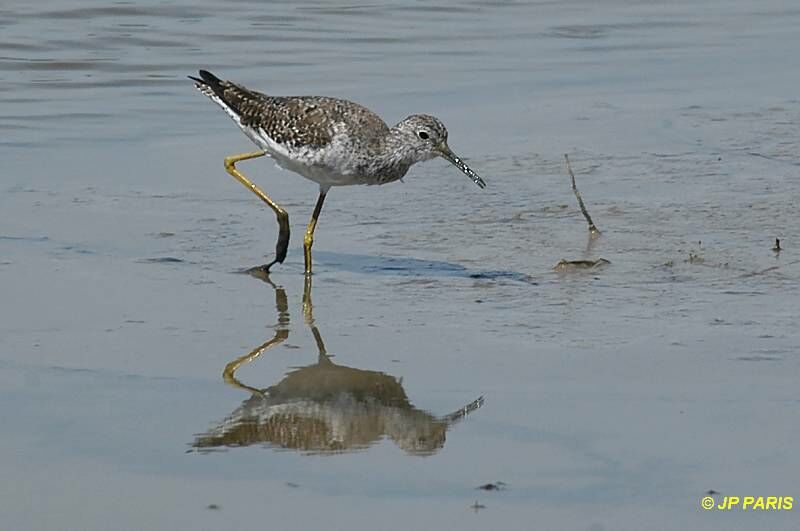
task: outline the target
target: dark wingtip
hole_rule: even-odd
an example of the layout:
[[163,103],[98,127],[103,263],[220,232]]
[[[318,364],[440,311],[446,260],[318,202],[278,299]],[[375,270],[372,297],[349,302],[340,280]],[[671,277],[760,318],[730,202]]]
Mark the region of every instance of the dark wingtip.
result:
[[199,72],[200,78],[189,76],[188,77],[195,82],[198,87],[205,86],[210,88],[214,93],[220,97],[222,97],[224,91],[222,85],[223,81],[207,70],[201,70]]
[[209,71],[201,69],[199,70],[199,74],[203,81],[207,84],[211,86],[217,86],[222,83],[222,80],[217,77]]
[[208,85],[212,87],[219,86],[223,81],[217,77],[209,71],[200,69],[199,72],[200,78],[192,76],[186,76],[190,79],[196,82]]

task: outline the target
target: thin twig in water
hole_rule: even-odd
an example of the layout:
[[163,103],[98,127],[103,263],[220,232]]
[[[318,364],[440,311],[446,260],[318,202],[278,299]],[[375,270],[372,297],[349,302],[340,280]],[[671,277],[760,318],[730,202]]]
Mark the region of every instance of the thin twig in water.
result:
[[575,176],[572,170],[569,159],[567,154],[565,154],[566,167],[571,179],[572,189],[577,199],[580,209],[588,223],[590,233],[595,234],[600,234],[600,232],[593,222],[584,203],[581,195],[577,188]]

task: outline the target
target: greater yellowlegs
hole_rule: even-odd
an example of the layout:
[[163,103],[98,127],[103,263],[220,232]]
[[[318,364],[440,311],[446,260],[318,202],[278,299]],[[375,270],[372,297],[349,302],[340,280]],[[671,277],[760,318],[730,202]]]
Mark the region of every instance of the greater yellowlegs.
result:
[[483,189],[486,183],[447,146],[447,128],[436,118],[429,115],[411,115],[390,129],[379,116],[362,106],[350,101],[328,97],[310,96],[286,97],[269,96],[229,81],[223,81],[207,71],[199,70],[200,78],[191,77],[197,89],[219,105],[260,149],[256,151],[226,157],[224,163],[227,172],[252,191],[276,213],[279,229],[275,260],[261,267],[267,272],[272,265],[284,262],[288,247],[290,230],[287,212],[240,172],[234,165],[240,161],[268,155],[279,165],[319,184],[319,195],[304,237],[305,274],[310,276],[312,268],[311,251],[315,227],[326,195],[332,186],[385,184],[401,179],[413,164],[438,157],[448,160]]

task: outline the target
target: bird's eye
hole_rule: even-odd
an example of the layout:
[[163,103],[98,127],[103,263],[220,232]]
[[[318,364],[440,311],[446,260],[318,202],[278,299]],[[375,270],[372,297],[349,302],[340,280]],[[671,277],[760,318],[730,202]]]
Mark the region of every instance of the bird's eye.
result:
[[429,139],[429,134],[425,131],[419,131],[418,134],[419,138],[425,140]]

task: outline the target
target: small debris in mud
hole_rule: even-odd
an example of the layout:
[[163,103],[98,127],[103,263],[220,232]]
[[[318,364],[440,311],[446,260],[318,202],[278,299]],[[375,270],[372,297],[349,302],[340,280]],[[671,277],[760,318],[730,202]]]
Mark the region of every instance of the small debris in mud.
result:
[[147,258],[136,261],[142,263],[165,264],[180,263],[184,263],[184,260],[174,257],[166,256],[168,257],[159,257]]
[[775,244],[772,249],[774,252],[778,253],[783,250],[780,243],[780,239],[778,238],[775,239]]
[[495,491],[506,490],[507,484],[501,481],[498,481],[493,483],[487,483],[476,488],[478,489],[488,491]]
[[747,278],[751,277],[765,274],[773,271],[780,270],[779,266],[774,266],[758,271],[754,271],[743,274],[738,277],[740,278]]
[[208,510],[220,510],[220,506],[216,504],[210,504],[206,507],[207,509]]
[[705,259],[699,254],[692,251],[691,252],[690,250],[688,259],[685,261],[691,264],[701,264],[705,262]]
[[599,258],[596,260],[569,260],[563,259],[556,264],[553,268],[554,271],[559,272],[567,272],[580,270],[595,269],[603,267],[610,264],[611,262],[603,258]]
[[784,358],[778,356],[756,355],[751,356],[741,356],[734,359],[737,361],[759,362],[766,361],[780,361]]
[[551,213],[555,212],[557,213],[566,209],[570,206],[566,204],[560,204],[558,205],[546,205],[540,208],[538,212],[545,213]]
[[479,504],[477,500],[469,507],[472,509],[477,513],[479,510],[487,508],[486,507],[486,506],[482,504]]
[[713,489],[710,489],[706,491],[707,496],[708,495],[712,495],[719,494],[721,493]]
[[299,488],[300,486],[300,485],[293,482],[287,482],[284,484],[288,487],[293,488]]

